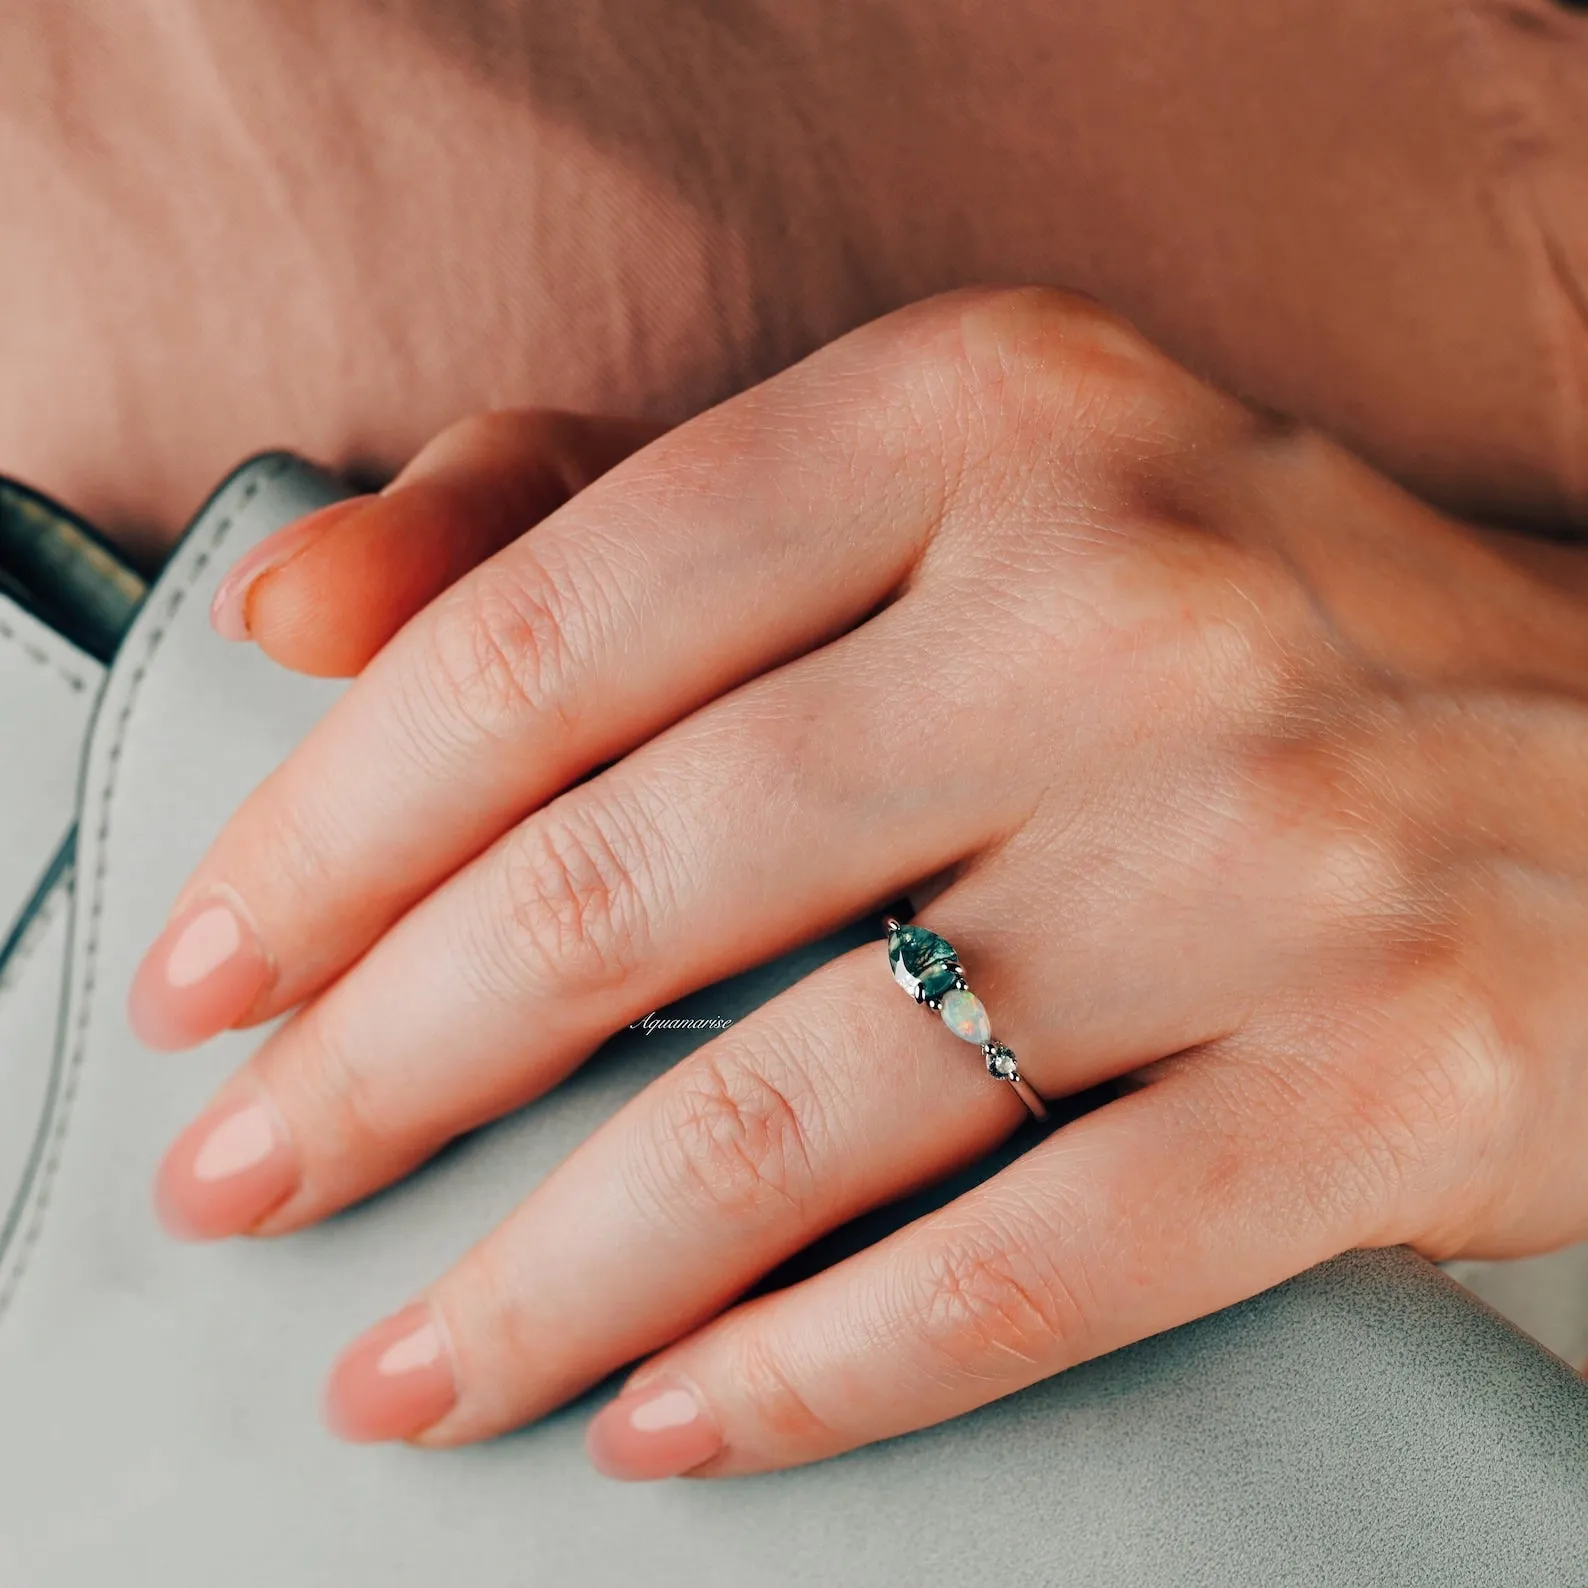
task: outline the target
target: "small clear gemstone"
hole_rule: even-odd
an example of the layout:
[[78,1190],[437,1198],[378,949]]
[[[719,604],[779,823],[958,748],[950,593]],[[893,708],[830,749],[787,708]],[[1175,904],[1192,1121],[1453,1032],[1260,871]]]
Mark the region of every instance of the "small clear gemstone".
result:
[[989,1042],[986,1046],[985,1053],[988,1070],[995,1077],[1006,1080],[1012,1079],[1018,1072],[1015,1053],[1003,1043]]
[[941,1016],[944,1022],[953,1033],[964,1041],[980,1046],[988,1042],[991,1034],[990,1020],[984,1006],[974,993],[964,989],[951,989],[942,996]]
[[912,926],[900,926],[890,932],[888,940],[888,958],[895,981],[914,997],[919,987],[927,998],[940,997],[953,987],[957,973],[954,967],[956,960],[955,950],[945,939],[923,928]]

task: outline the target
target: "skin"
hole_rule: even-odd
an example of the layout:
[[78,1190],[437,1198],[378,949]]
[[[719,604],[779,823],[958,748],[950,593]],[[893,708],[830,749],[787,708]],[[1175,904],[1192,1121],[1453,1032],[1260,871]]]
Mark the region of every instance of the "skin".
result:
[[[1346,1248],[1406,1242],[1432,1257],[1524,1255],[1587,1236],[1588,603],[1580,554],[1475,530],[1420,504],[1305,427],[1255,413],[1197,381],[1091,302],[1047,291],[957,293],[880,321],[635,453],[516,538],[477,526],[515,480],[547,477],[545,416],[489,415],[449,431],[383,495],[344,515],[240,595],[255,640],[300,667],[332,614],[346,612],[360,640],[331,659],[360,678],[315,732],[238,812],[199,868],[133,990],[134,1023],[168,1046],[299,1008],[171,1150],[158,1193],[169,1224],[185,1235],[285,1235],[373,1193],[462,1133],[554,1087],[615,1029],[684,993],[905,895],[956,945],[1029,1081],[1051,1098],[1122,1078],[1130,1084],[966,1195],[811,1279],[740,1304],[745,1288],[818,1234],[985,1154],[1025,1117],[1017,1097],[891,983],[880,942],[842,956],[703,1046],[596,1132],[503,1224],[332,1374],[329,1416],[345,1435],[456,1446],[536,1418],[629,1361],[646,1360],[591,1432],[592,1457],[617,1476],[726,1475],[792,1465],[930,1424],[1258,1291]],[[222,906],[243,946],[182,986],[168,974],[190,922]],[[410,570],[398,597],[368,572],[400,549]],[[459,578],[454,550],[469,537],[493,554]],[[526,525],[549,503],[516,497]]]

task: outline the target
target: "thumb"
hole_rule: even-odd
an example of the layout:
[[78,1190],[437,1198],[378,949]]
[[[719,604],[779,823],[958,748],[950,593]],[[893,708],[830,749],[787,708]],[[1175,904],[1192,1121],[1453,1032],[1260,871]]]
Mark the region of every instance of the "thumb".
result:
[[662,432],[649,422],[520,409],[473,416],[452,426],[427,445],[384,491],[333,504],[289,525],[251,550],[222,581],[212,608],[212,624],[226,639],[252,640],[277,662],[296,672],[332,677],[354,676],[407,620],[470,569],[527,531],[611,467]]

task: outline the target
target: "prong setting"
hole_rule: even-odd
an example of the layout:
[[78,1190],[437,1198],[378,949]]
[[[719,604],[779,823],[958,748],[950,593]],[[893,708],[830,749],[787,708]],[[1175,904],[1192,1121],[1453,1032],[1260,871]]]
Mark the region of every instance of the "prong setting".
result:
[[930,929],[902,924],[894,916],[885,919],[888,936],[888,958],[893,977],[917,1004],[936,1012],[956,1038],[978,1045],[990,1075],[1011,1085],[1031,1114],[1040,1121],[1048,1116],[1041,1099],[1021,1076],[1014,1050],[993,1038],[987,1011],[970,988],[962,965],[952,945]]
[[995,1077],[1012,1083],[1021,1079],[1014,1051],[1004,1044],[995,1040],[990,1040],[982,1046],[982,1051],[989,1073]]

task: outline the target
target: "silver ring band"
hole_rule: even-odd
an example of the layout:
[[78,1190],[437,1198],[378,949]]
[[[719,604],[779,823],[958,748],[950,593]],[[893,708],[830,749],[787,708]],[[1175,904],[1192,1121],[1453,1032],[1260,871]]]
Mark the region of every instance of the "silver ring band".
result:
[[1049,1114],[1041,1098],[1020,1074],[1013,1049],[993,1039],[989,1017],[980,1000],[969,989],[956,951],[946,940],[925,928],[907,925],[892,917],[885,918],[889,965],[895,981],[919,1003],[935,1011],[956,1037],[980,1047],[990,1075],[1009,1083],[1035,1120],[1045,1120]]

